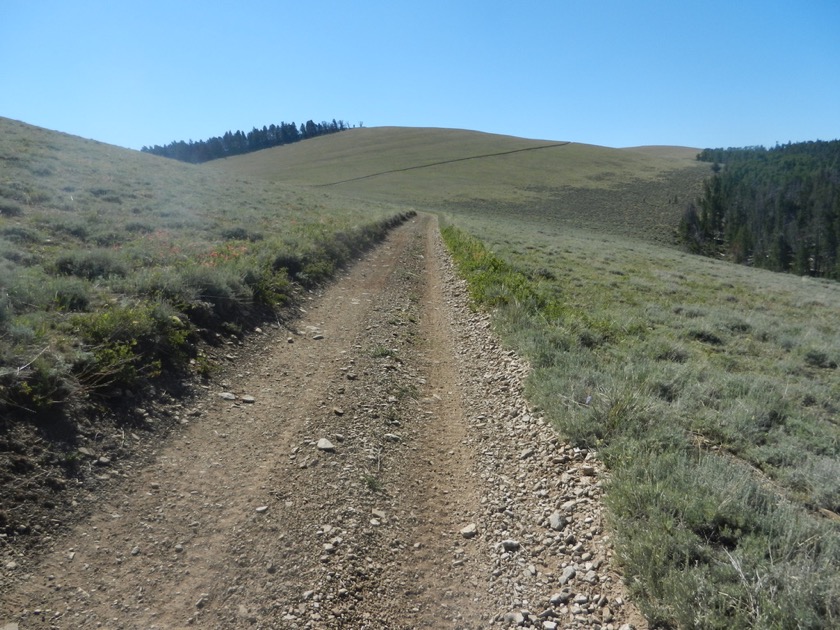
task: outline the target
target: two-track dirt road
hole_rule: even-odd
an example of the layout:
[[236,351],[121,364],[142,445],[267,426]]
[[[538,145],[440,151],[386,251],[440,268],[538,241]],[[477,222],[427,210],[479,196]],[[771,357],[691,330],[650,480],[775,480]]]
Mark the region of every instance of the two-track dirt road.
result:
[[539,628],[618,628],[627,623],[641,625],[613,569],[599,501],[602,469],[592,455],[566,446],[523,399],[520,385],[527,367],[492,337],[487,316],[472,312],[440,242],[435,218],[424,214],[394,231],[378,248],[310,303],[292,335],[278,328],[250,344],[234,370],[183,414],[190,420],[160,445],[154,458],[97,503],[94,513],[54,542],[52,550],[36,558],[23,557],[6,571],[10,589],[0,594],[0,628],[253,628],[482,628],[515,625]]

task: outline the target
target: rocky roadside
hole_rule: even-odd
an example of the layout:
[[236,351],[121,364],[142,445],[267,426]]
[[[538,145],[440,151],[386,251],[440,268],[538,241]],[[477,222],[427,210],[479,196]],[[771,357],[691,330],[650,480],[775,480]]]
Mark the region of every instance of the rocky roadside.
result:
[[644,619],[627,599],[626,590],[614,568],[612,550],[600,499],[606,472],[593,453],[566,445],[538,411],[533,410],[524,398],[523,383],[528,373],[527,363],[501,346],[492,332],[489,314],[471,311],[466,298],[466,286],[456,275],[439,239],[436,244],[445,274],[444,295],[458,343],[459,387],[465,400],[470,445],[476,454],[475,471],[481,482],[481,508],[476,520],[460,533],[478,547],[492,569],[486,590],[494,597],[495,614],[487,619],[497,624],[534,628],[601,628],[608,630],[646,627]]

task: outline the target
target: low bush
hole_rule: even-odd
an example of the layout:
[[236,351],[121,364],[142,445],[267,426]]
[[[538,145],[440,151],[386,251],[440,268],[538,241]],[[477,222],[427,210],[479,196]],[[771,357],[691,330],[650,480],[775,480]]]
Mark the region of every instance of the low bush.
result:
[[40,237],[38,236],[37,232],[32,229],[22,226],[5,226],[0,232],[6,240],[21,243],[34,243],[40,241]]
[[77,360],[72,370],[82,386],[91,391],[99,391],[117,387],[128,388],[137,386],[140,382],[160,375],[162,369],[177,370],[183,368],[191,353],[191,347],[188,343],[192,330],[164,303],[143,306],[115,307],[94,313],[78,316],[71,321],[87,349]]
[[55,304],[59,310],[66,311],[84,311],[90,306],[90,285],[84,281],[68,279],[60,282],[55,288],[54,297]]
[[17,217],[23,215],[23,207],[15,201],[7,199],[0,199],[0,216],[7,217]]
[[62,275],[70,275],[91,280],[99,278],[108,278],[113,276],[122,277],[128,273],[128,266],[118,253],[107,249],[86,251],[76,251],[59,256],[54,263],[55,272]]
[[223,230],[221,233],[222,237],[227,240],[239,240],[255,242],[260,241],[264,239],[264,235],[257,232],[250,231],[242,227],[236,227]]
[[[180,273],[183,286],[192,296],[187,307],[188,311],[195,302],[209,304],[215,319],[219,322],[232,320],[244,314],[253,300],[253,295],[236,269],[225,267],[192,266]],[[213,321],[201,321],[196,323],[207,326],[213,325]],[[192,312],[197,315],[202,311],[196,310]]]
[[243,275],[243,282],[250,288],[255,302],[274,308],[285,305],[291,299],[292,287],[287,274],[284,270],[276,271],[268,264],[263,264],[262,266],[250,269]]

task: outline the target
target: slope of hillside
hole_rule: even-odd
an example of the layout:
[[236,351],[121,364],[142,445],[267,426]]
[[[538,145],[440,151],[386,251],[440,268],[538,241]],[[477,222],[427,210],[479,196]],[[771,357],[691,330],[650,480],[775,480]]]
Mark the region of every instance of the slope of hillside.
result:
[[708,166],[695,161],[696,150],[679,147],[649,147],[617,149],[575,143],[525,139],[461,130],[441,129],[373,128],[351,130],[346,133],[206,164],[207,168],[287,183],[315,186],[352,197],[393,202],[437,210],[485,215],[519,215],[537,222],[598,229],[670,243],[685,204],[699,194],[701,180],[709,173]]
[[83,453],[95,451],[108,460],[125,448],[125,428],[138,423],[133,407],[147,409],[148,398],[162,400],[164,390],[176,393],[182,380],[212,374],[225,359],[212,348],[234,343],[301,295],[302,286],[313,288],[385,236],[398,210],[369,202],[352,204],[321,191],[315,193],[196,167],[0,118],[0,545],[11,539],[37,538],[64,517],[63,489],[94,482],[97,476]]

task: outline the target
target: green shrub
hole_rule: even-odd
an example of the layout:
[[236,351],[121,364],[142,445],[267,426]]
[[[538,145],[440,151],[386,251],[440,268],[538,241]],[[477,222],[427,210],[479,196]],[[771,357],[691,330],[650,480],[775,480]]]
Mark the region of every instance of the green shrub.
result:
[[143,380],[159,376],[163,368],[179,369],[185,366],[190,353],[188,341],[192,330],[165,304],[154,304],[147,306],[117,307],[76,317],[73,322],[79,336],[85,342],[86,353],[77,360],[73,369],[82,385],[93,391],[117,387],[133,387]]
[[17,382],[13,383],[9,397],[19,406],[39,414],[64,405],[77,391],[76,383],[69,373],[68,367],[60,356],[53,354],[44,354],[35,358],[19,373]]
[[10,241],[21,243],[33,243],[41,241],[39,235],[32,229],[22,226],[6,226],[0,232],[4,238]]
[[[10,240],[0,239],[0,259],[21,265],[30,266],[37,262],[36,256],[28,251],[23,247],[12,242]],[[10,274],[5,277],[11,277]]]
[[260,267],[247,270],[244,275],[243,282],[251,289],[254,301],[272,307],[278,307],[287,303],[291,295],[291,284],[285,271],[274,271],[270,265],[266,264]]
[[305,262],[301,271],[297,274],[296,278],[304,287],[314,287],[322,284],[334,275],[336,270],[336,264],[330,259],[326,258],[310,259]]
[[124,234],[114,231],[107,231],[93,235],[91,239],[98,247],[112,247],[120,245],[126,242],[127,238]]
[[[237,271],[226,267],[192,266],[181,274],[184,287],[192,293],[193,298],[187,306],[190,311],[191,318],[195,315],[201,320],[205,311],[198,303],[208,304],[215,319],[219,321],[228,321],[243,314],[253,299],[253,295]],[[202,321],[195,321],[202,325],[210,325],[214,322]]]
[[40,268],[21,268],[10,278],[5,290],[15,312],[20,313],[26,313],[51,310],[55,305],[54,278],[47,276]]
[[89,226],[77,220],[53,220],[50,226],[55,232],[57,236],[70,236],[78,239],[83,242],[88,239],[90,232]]
[[23,214],[23,207],[15,201],[7,199],[0,199],[0,216],[7,217],[17,217]]
[[305,263],[300,256],[285,252],[283,252],[275,256],[273,263],[273,269],[278,270],[284,270],[290,278],[295,279],[303,269]]
[[223,230],[221,234],[224,239],[229,240],[245,240],[255,242],[263,240],[264,238],[263,234],[250,231],[242,227],[236,227]]
[[64,280],[56,287],[54,297],[55,304],[60,310],[67,311],[83,311],[87,309],[90,303],[90,288],[88,284],[82,281]]
[[135,221],[131,221],[125,224],[125,230],[130,233],[139,234],[149,234],[154,232],[155,228],[151,224],[144,222]]
[[828,355],[828,353],[823,350],[817,349],[809,349],[805,355],[805,361],[808,366],[825,369],[834,369],[838,367],[837,362]]
[[58,257],[54,265],[56,272],[63,275],[70,275],[91,280],[99,278],[106,278],[114,276],[121,277],[128,273],[128,267],[117,252],[103,249],[88,251],[75,251]]

